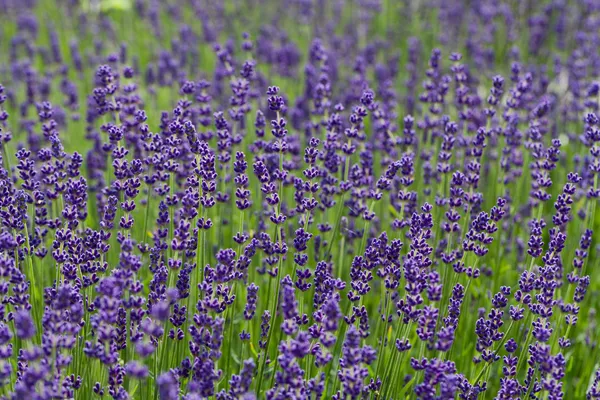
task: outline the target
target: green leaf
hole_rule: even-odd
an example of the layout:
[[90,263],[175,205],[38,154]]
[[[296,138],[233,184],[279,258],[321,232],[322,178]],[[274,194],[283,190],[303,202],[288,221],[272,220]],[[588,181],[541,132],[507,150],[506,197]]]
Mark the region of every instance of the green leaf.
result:
[[235,363],[238,365],[241,365],[242,363],[238,355],[235,351],[231,350],[230,355]]
[[124,11],[132,9],[132,4],[131,0],[89,0],[83,2],[82,7],[84,11],[89,12],[105,12],[113,10],[119,10]]
[[131,1],[129,0],[103,0],[101,3],[101,8],[103,11],[116,10],[127,10],[131,9]]

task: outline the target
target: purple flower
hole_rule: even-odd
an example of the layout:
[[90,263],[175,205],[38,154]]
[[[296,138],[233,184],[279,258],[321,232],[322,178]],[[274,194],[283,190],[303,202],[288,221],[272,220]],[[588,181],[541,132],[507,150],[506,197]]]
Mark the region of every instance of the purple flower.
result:
[[21,309],[16,312],[14,316],[14,320],[16,331],[16,335],[19,339],[23,340],[27,340],[32,338],[36,333],[36,327],[31,317],[30,313],[27,310]]

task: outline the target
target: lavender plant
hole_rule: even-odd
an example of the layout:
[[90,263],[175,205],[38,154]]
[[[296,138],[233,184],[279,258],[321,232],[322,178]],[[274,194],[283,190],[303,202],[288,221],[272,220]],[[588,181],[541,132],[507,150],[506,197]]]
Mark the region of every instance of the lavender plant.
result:
[[268,1],[138,0],[132,1],[0,0],[0,399],[381,399],[600,399],[600,359],[596,305],[600,288],[597,203],[600,196],[600,3],[547,0],[528,3],[448,0]]

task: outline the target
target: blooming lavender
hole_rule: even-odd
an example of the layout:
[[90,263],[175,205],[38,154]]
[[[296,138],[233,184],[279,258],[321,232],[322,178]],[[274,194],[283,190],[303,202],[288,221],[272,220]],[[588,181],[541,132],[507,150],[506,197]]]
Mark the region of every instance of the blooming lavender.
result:
[[597,304],[600,276],[598,272],[598,212],[600,160],[600,6],[594,2],[541,1],[526,5],[509,2],[361,0],[351,4],[343,1],[117,1],[69,2],[0,0],[0,333],[0,399],[329,399],[600,399]]

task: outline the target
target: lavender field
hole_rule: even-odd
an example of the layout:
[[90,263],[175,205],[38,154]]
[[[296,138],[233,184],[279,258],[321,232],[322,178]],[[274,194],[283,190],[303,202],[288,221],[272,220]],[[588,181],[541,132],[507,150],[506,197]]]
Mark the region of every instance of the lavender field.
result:
[[600,399],[599,303],[600,297],[600,99],[600,2],[596,0],[0,0],[0,399],[153,399],[158,400],[353,399]]

